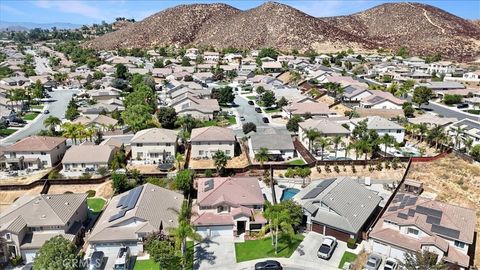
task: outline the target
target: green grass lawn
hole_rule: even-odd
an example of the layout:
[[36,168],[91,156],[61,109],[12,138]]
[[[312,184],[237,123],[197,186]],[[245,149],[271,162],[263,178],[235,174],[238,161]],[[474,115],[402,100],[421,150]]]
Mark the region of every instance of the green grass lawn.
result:
[[105,204],[105,200],[101,198],[88,198],[87,201],[88,208],[92,210],[91,211],[95,213],[99,213],[103,208]]
[[254,95],[250,96],[246,96],[246,98],[252,100],[256,100],[256,96],[252,96]]
[[236,118],[235,116],[229,116],[228,119],[229,124],[232,125],[236,124],[237,123]]
[[293,165],[304,165],[305,163],[302,159],[298,159],[296,160],[292,160],[288,162],[288,164]]
[[480,110],[476,110],[470,109],[472,110],[467,110],[467,112],[473,114],[480,115]]
[[14,129],[10,129],[6,128],[8,129],[0,129],[0,136],[8,136],[12,134],[18,130]]
[[159,264],[157,263],[152,259],[147,259],[149,260],[137,260],[135,261],[134,270],[159,270]]
[[29,107],[36,109],[43,109],[44,105],[32,105]]
[[40,113],[36,112],[31,112],[26,114],[25,114],[22,118],[27,121],[29,121],[35,119],[38,115]]
[[271,238],[267,238],[256,240],[247,240],[243,243],[235,243],[236,260],[239,262],[263,258],[272,257],[290,257],[293,252],[302,241],[305,236],[298,234],[293,237],[292,241],[289,245],[285,236],[280,237],[278,243],[278,252],[279,253],[275,254],[275,249],[271,242]]
[[342,269],[344,265],[346,262],[350,262],[350,263],[356,260],[357,256],[356,254],[346,251],[343,255],[339,264],[338,268]]
[[265,109],[265,112],[268,113],[272,113],[279,112],[282,110],[279,108],[269,108]]

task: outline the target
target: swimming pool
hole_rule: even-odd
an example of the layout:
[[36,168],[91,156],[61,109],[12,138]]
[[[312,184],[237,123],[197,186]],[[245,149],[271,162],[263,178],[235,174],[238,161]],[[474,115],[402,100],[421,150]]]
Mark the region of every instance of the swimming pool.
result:
[[288,200],[292,199],[292,197],[300,191],[299,189],[291,188],[287,188],[283,190],[282,195],[280,199],[280,201]]

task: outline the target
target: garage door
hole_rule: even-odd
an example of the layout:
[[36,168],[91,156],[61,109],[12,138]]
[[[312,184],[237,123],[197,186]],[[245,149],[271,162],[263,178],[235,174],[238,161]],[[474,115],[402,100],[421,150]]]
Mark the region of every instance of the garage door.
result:
[[401,261],[405,260],[404,259],[405,252],[400,249],[393,247],[391,247],[390,253],[390,257],[396,258],[397,259]]
[[342,241],[347,242],[350,237],[350,235],[346,233],[336,230],[327,226],[325,232],[326,230],[325,235],[326,235],[335,237],[336,239]]
[[121,246],[128,246],[130,250],[131,255],[135,255],[134,256],[138,255],[140,249],[137,244],[129,243],[113,243],[111,244],[99,244],[95,245],[95,251],[100,251],[104,252],[105,256],[108,257],[116,257]]
[[312,231],[322,234],[324,233],[324,225],[313,223],[312,224]]
[[389,247],[386,245],[378,242],[374,242],[373,245],[373,252],[375,253],[384,255],[388,257],[390,256],[389,251]]
[[33,262],[36,255],[36,251],[26,251],[24,254],[24,256],[26,263],[29,263]]
[[230,226],[201,226],[196,228],[197,233],[201,235],[204,238],[222,236],[233,236],[233,226],[228,225]]

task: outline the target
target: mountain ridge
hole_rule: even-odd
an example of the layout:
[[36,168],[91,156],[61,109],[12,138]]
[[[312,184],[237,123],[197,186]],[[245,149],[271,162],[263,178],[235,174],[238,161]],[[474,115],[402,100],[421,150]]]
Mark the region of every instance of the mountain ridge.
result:
[[474,23],[432,6],[416,3],[386,3],[354,14],[334,17],[314,17],[287,5],[274,2],[267,2],[259,6],[243,11],[224,3],[180,5],[166,9],[151,15],[143,20],[85,43],[86,47],[100,49],[132,48],[136,47],[145,48],[162,45],[195,46],[212,46],[218,49],[229,47],[234,47],[251,49],[265,47],[273,47],[285,51],[297,50],[336,51],[348,48],[363,50],[371,50],[382,48],[393,51],[405,46],[413,54],[423,55],[439,53],[446,57],[459,60],[471,59],[480,56],[480,27]]

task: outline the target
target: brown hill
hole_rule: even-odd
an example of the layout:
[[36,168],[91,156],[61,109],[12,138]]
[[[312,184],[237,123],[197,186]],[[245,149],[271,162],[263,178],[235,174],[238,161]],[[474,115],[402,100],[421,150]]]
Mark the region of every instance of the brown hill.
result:
[[301,51],[312,49],[319,51],[336,51],[350,47],[357,49],[375,49],[380,47],[395,50],[400,47],[407,47],[412,53],[422,55],[440,53],[444,56],[459,60],[470,59],[480,54],[480,28],[473,23],[431,6],[413,3],[395,3],[383,4],[368,10],[353,15],[327,18],[316,18],[283,4],[269,2],[244,12],[225,4],[204,4],[182,5],[162,11],[118,31],[104,35],[86,43],[87,48],[106,49],[141,47],[147,48],[156,45],[210,45],[216,48],[232,47],[249,48],[257,48],[269,46],[288,51],[295,48]]

